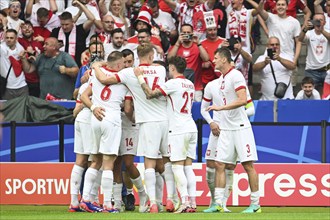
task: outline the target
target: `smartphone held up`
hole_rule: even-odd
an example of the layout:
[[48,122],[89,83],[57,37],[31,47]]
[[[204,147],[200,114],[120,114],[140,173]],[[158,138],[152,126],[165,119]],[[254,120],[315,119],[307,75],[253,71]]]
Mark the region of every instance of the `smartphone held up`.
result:
[[274,55],[275,51],[273,48],[268,48],[267,51],[267,56],[271,59],[273,60],[274,59]]

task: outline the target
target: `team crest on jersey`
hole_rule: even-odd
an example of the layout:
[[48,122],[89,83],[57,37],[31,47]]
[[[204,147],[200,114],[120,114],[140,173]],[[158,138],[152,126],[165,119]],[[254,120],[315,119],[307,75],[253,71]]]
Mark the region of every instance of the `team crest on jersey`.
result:
[[183,55],[184,57],[188,57],[190,55],[190,51],[189,50],[185,50],[184,52],[183,50]]
[[223,90],[225,89],[225,81],[223,80],[221,84],[220,89]]

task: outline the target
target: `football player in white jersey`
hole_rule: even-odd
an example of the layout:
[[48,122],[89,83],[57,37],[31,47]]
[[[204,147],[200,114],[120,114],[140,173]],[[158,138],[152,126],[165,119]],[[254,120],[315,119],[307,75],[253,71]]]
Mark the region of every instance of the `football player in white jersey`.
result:
[[[133,191],[133,184],[135,185],[140,196],[141,197],[146,197],[146,194],[140,174],[134,163],[134,157],[137,153],[138,137],[138,130],[139,126],[135,122],[134,118],[129,119],[123,111],[122,114],[122,137],[121,144],[119,150],[119,155],[123,157],[122,174],[122,178],[124,183],[126,187],[126,201],[124,201],[124,194],[123,196],[123,200],[125,204],[125,210],[130,211],[135,211],[135,199]],[[134,53],[129,49],[125,49],[121,51],[125,59],[125,68],[133,67],[134,63]],[[134,109],[133,102],[133,98],[130,92],[129,94],[129,101],[125,101],[124,105],[129,105],[128,107]]]
[[[138,137],[139,129],[139,125],[135,123],[134,115],[129,119],[126,114],[122,111],[122,133],[121,144],[119,150],[119,155],[123,157],[122,172],[122,178],[124,183],[126,187],[126,192],[124,192],[124,189],[122,190],[123,200],[125,204],[125,211],[135,211],[135,199],[133,191],[133,184],[134,184],[138,192],[140,198],[147,198],[147,197],[140,173],[134,163],[134,157],[137,153]],[[133,67],[134,63],[134,53],[129,49],[124,49],[122,52],[125,59],[124,63],[126,68]],[[128,100],[125,100],[124,109],[131,109],[133,114],[134,114],[133,98],[130,91],[128,95]],[[124,195],[126,195],[126,201],[124,201]]]
[[[174,178],[169,159],[168,144],[168,116],[166,110],[166,99],[162,98],[150,100],[147,99],[134,73],[133,68],[126,68],[114,76],[108,77],[99,70],[99,67],[95,66],[96,77],[104,84],[108,85],[111,84],[122,83],[126,85],[132,93],[135,111],[135,121],[140,126],[139,134],[138,151],[137,155],[144,156],[145,174],[145,183],[148,195],[150,199],[150,213],[158,213],[158,208],[156,202],[156,192],[155,188],[156,177],[155,175],[156,161],[160,153],[163,157],[165,166],[165,178],[167,186],[167,190],[173,192],[170,194],[174,195],[175,190],[174,183]],[[144,80],[153,88],[154,88],[165,83],[166,71],[164,67],[160,66],[151,66],[154,53],[152,44],[146,43],[138,46],[137,53],[140,60],[140,67],[143,67],[145,76]],[[146,206],[148,198],[139,198],[141,199],[139,212],[147,211]],[[174,187],[169,188],[172,184]],[[169,166],[165,164],[169,162]]]
[[238,157],[248,175],[250,190],[251,188],[251,203],[249,207],[242,212],[247,213],[261,212],[259,200],[259,194],[258,175],[253,165],[254,161],[258,161],[256,146],[252,129],[244,107],[247,103],[246,83],[241,72],[235,70],[231,64],[231,55],[229,49],[225,48],[218,48],[215,53],[214,60],[215,68],[221,72],[219,94],[221,102],[220,106],[213,105],[208,107],[207,110],[223,111],[219,116],[221,133],[220,131],[217,151],[222,153],[217,154],[215,159],[217,166],[216,172],[215,193],[216,207],[220,212],[224,212],[223,205],[226,183],[225,164],[235,164]]
[[[215,201],[214,197],[215,183],[215,174],[217,167],[215,163],[215,159],[217,154],[222,152],[217,152],[218,139],[220,132],[220,117],[221,111],[213,111],[213,119],[210,114],[206,109],[206,108],[210,106],[211,102],[215,105],[220,106],[221,104],[221,97],[219,94],[220,82],[220,78],[219,78],[212,81],[207,84],[204,90],[203,99],[201,105],[201,114],[206,121],[210,126],[211,131],[205,156],[206,162],[206,178],[210,192],[211,196],[210,204],[209,208],[203,211],[207,213],[212,212],[218,212]],[[225,170],[226,174],[226,185],[223,203],[223,208],[224,212],[230,212],[226,206],[227,200],[232,190],[233,179],[233,175],[236,164],[226,164]],[[253,103],[248,89],[246,89],[247,97],[247,105],[245,106],[246,112],[248,116],[252,116],[255,111]]]
[[[111,200],[114,176],[113,171],[114,163],[117,156],[121,138],[121,103],[123,102],[128,91],[124,85],[105,85],[99,82],[96,77],[92,77],[90,85],[82,95],[81,98],[86,107],[90,108],[93,113],[91,120],[92,136],[95,143],[91,152],[93,156],[91,165],[86,172],[85,177],[85,183],[83,193],[83,197],[79,207],[88,212],[95,212],[94,209],[89,200],[89,193],[91,190],[97,174],[98,170],[103,166],[102,180],[101,183],[104,195],[103,212],[116,212],[120,211],[112,208]],[[113,75],[124,67],[124,62],[122,52],[113,51],[108,57],[106,66],[99,69],[107,75]],[[92,101],[90,100],[89,96],[92,96]]]
[[177,187],[182,199],[182,205],[177,211],[177,213],[191,212],[196,212],[196,178],[192,168],[192,162],[196,157],[197,131],[196,125],[192,117],[191,112],[192,105],[194,98],[194,93],[195,89],[193,83],[184,77],[183,73],[186,68],[186,61],[183,57],[175,56],[168,59],[170,79],[172,78],[163,85],[158,87],[153,90],[147,84],[144,79],[145,75],[143,69],[139,68],[135,68],[134,72],[137,77],[138,78],[142,88],[148,99],[155,98],[162,96],[167,97],[167,106],[168,114],[171,115],[169,122],[169,149],[171,156],[172,167],[176,182]]
[[[90,76],[90,71],[85,78],[85,82],[77,91],[77,95],[76,104],[75,108],[73,112],[74,117],[76,117],[75,121],[74,150],[76,154],[76,160],[75,164],[72,169],[71,173],[70,184],[71,202],[68,212],[76,212],[81,211],[79,207],[79,203],[78,196],[79,192],[82,182],[84,173],[87,169],[88,161],[90,158],[91,149],[93,144],[92,141],[90,122],[91,118],[91,113],[90,109],[83,105],[80,99],[82,93],[86,90],[89,85],[89,82],[86,82]],[[90,200],[92,204],[98,206],[98,193],[101,180],[101,175],[102,171],[99,171],[96,181],[90,194]],[[98,51],[103,51],[103,45],[100,43],[93,42],[95,43],[90,44],[90,49]]]
[[80,99],[81,94],[85,91],[89,84],[85,82],[79,89],[75,107],[73,111],[73,115],[75,118],[75,122],[74,127],[75,131],[74,140],[74,152],[76,155],[76,160],[71,172],[70,185],[71,201],[70,206],[68,212],[77,212],[81,211],[79,207],[79,201],[78,196],[82,179],[83,173],[87,166],[88,158],[91,152],[92,144],[92,140],[90,125],[91,112],[90,109],[84,106]]

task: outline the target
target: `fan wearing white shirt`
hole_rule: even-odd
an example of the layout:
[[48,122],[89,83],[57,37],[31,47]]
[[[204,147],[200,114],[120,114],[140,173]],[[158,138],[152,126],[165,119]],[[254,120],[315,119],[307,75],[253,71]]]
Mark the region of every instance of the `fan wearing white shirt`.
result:
[[315,87],[320,93],[322,93],[324,81],[327,74],[327,71],[330,67],[330,63],[329,59],[330,55],[330,33],[325,30],[325,27],[330,25],[326,23],[324,14],[315,14],[312,21],[309,21],[307,25],[300,33],[299,37],[299,41],[306,43],[307,47],[307,52],[305,72],[305,76],[308,76],[314,79]]
[[20,27],[24,22],[23,20],[19,19],[19,16],[21,12],[21,3],[17,0],[13,0],[15,1],[11,1],[9,5],[9,9],[7,19],[8,20],[7,27],[9,29],[15,29],[18,33],[19,37],[21,36]]
[[310,77],[304,77],[301,84],[301,88],[302,90],[298,92],[298,93],[295,99],[298,100],[320,100],[321,98],[319,93],[314,87],[314,80]]
[[272,66],[273,68],[275,77],[277,82],[282,82],[289,86],[288,87],[283,98],[281,99],[294,99],[292,85],[291,80],[292,70],[294,70],[296,66],[292,59],[293,57],[283,52],[280,52],[282,47],[281,42],[277,37],[269,37],[267,48],[271,49],[272,53],[268,54],[266,49],[265,54],[258,57],[253,67],[253,71],[260,74],[261,78],[261,90],[262,96],[259,100],[274,100],[278,98],[274,94],[275,88],[276,86],[273,74],[272,73]]

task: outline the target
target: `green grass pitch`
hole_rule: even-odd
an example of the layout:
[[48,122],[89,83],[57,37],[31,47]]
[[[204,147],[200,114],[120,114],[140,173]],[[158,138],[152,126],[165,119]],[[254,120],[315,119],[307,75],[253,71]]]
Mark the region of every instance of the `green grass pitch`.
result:
[[244,207],[229,207],[232,211],[232,213],[202,213],[202,210],[207,207],[198,207],[198,213],[186,213],[182,214],[166,213],[152,214],[148,213],[128,212],[118,213],[114,214],[110,213],[71,213],[67,212],[68,206],[30,205],[0,205],[0,220],[48,220],[52,219],[57,220],[94,220],[92,219],[101,220],[105,219],[126,220],[180,220],[222,220],[233,219],[237,220],[241,219],[248,220],[287,220],[330,220],[330,207],[262,207],[262,213],[246,214],[239,213],[246,208]]

